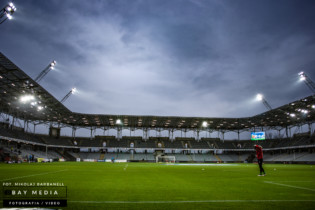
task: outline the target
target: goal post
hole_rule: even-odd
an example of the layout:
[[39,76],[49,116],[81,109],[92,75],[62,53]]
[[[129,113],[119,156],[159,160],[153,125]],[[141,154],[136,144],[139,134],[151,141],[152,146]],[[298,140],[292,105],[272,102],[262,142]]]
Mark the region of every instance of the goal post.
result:
[[160,156],[156,156],[156,163],[175,163],[176,159],[175,156],[164,156],[158,155]]

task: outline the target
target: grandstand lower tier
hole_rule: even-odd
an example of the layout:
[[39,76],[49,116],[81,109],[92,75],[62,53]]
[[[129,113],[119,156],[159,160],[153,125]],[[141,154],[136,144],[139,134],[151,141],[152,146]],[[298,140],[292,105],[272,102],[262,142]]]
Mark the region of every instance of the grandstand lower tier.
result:
[[[165,156],[175,156],[175,162],[182,163],[193,163],[191,162],[200,163],[230,163],[235,162],[250,163],[256,161],[254,152],[240,151],[226,151],[216,155],[213,151],[208,153],[200,154],[186,152],[186,154],[170,153],[171,154],[165,153],[135,153],[131,151],[127,152],[81,152],[76,149],[64,149],[39,147],[35,147],[32,145],[23,145],[17,146],[11,143],[5,143],[2,141],[0,145],[0,161],[9,162],[19,162],[36,161],[43,159],[53,161],[84,161],[95,162],[99,161],[110,162],[114,159],[117,162],[156,162],[156,155]],[[264,153],[264,162],[269,163],[306,163],[315,164],[315,153],[314,148],[310,149],[288,150],[269,151]],[[32,161],[30,157],[33,157]]]
[[55,138],[45,135],[25,133],[24,131],[5,128],[0,126],[0,161],[27,161],[42,160],[42,159],[54,161],[110,161],[114,159],[116,161],[134,162],[138,161],[149,162],[157,162],[157,156],[173,156],[176,162],[220,163],[241,162],[255,162],[255,157],[254,144],[259,144],[263,146],[264,150],[264,162],[279,163],[285,162],[290,163],[315,163],[315,135],[305,136],[301,136],[283,139],[272,139],[256,142],[248,140],[238,141],[223,141],[219,139],[205,139],[197,140],[190,138],[179,138],[172,140],[166,137],[151,137],[145,141],[140,137],[131,137],[125,136],[121,139],[117,139],[113,136],[98,136],[94,138],[77,138],[65,137]]

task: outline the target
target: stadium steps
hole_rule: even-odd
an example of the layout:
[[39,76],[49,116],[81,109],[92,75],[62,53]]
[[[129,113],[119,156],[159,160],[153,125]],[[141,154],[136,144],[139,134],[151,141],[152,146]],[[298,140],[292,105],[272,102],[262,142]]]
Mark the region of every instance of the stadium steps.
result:
[[212,147],[209,141],[206,141],[207,145],[208,143],[209,148],[213,148]]
[[216,159],[220,162],[222,162],[222,160],[219,156],[215,154],[216,155],[214,155]]
[[[285,154],[281,154],[272,159],[272,161],[276,161],[280,159],[280,161],[283,161],[283,158],[285,158],[289,156],[286,152]],[[282,160],[281,160],[282,159]]]
[[104,160],[105,156],[105,155],[106,154],[102,153],[100,154],[100,158],[98,159],[103,160]]
[[217,143],[218,142],[214,141],[213,142],[215,146],[215,148],[220,148]]
[[68,161],[75,161],[76,159],[76,158],[66,151],[63,151],[63,152],[59,150],[55,150],[55,152]]
[[189,159],[189,162],[193,162],[194,161],[191,155],[188,155]]
[[303,157],[309,154],[310,153],[302,153],[300,154],[298,153],[295,155],[299,157],[296,157],[294,161],[295,161],[302,158],[303,160]]

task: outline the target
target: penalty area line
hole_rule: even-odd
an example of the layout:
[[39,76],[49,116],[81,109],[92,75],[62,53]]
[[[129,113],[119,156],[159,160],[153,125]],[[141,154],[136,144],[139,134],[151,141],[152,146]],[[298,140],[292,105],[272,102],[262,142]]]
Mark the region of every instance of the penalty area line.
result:
[[36,176],[44,175],[49,174],[57,173],[65,171],[69,170],[68,169],[64,169],[64,170],[55,171],[42,173],[30,175],[25,176],[15,177],[7,179],[0,180],[0,182],[4,181],[8,181],[16,179],[25,178]]
[[80,203],[84,204],[84,203],[103,204],[151,204],[178,203],[249,203],[254,202],[252,203],[265,202],[315,202],[315,200],[198,200],[200,201],[197,200],[193,201],[67,201],[70,203]]
[[302,187],[291,185],[290,185],[279,183],[268,181],[264,181],[265,183],[277,185],[287,187],[299,189],[311,191],[315,192],[315,189],[308,188]]

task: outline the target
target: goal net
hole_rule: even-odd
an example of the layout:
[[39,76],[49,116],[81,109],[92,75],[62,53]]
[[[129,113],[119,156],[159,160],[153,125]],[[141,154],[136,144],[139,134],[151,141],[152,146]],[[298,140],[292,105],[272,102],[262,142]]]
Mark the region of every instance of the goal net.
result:
[[175,163],[176,159],[175,160],[175,156],[156,156],[156,163]]

